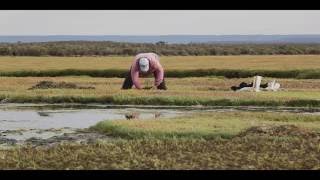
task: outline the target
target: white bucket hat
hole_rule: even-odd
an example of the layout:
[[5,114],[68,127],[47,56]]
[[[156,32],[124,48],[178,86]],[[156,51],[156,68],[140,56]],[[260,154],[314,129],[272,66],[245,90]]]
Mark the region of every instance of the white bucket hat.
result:
[[139,61],[140,70],[143,72],[148,72],[149,68],[149,60],[146,58],[140,58]]

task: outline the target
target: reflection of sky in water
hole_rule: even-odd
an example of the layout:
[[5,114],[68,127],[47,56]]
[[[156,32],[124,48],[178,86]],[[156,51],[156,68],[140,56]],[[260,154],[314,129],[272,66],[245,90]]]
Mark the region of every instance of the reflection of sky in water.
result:
[[[288,112],[305,114],[320,115],[320,111],[319,109],[309,112],[304,110],[291,108],[287,109],[281,109],[253,107],[244,107],[240,108],[230,107],[219,107],[204,109],[194,109],[190,110],[182,109],[155,109],[150,108],[144,109],[139,107],[135,108],[129,107],[116,109],[116,108],[110,109],[96,106],[95,108],[79,109],[62,107],[54,110],[46,108],[46,106],[36,105],[43,110],[35,109],[31,106],[30,107],[12,104],[10,105],[0,105],[0,138],[12,138],[18,140],[24,140],[33,137],[45,139],[54,136],[59,136],[65,133],[69,133],[74,131],[74,129],[81,128],[87,128],[94,125],[99,122],[105,120],[126,120],[125,114],[129,114],[134,113],[138,114],[139,119],[151,119],[155,120],[155,114],[160,114],[160,118],[169,118],[196,112],[224,112],[247,111],[278,112]],[[18,133],[5,133],[5,130],[25,130]],[[54,131],[48,129],[61,129],[61,131]],[[40,133],[39,130],[45,130]]]
[[[3,104],[0,109],[0,130],[8,130],[31,129],[39,129],[62,128],[66,127],[75,128],[86,128],[96,124],[100,121],[107,120],[126,119],[125,115],[132,113],[139,113],[138,117],[141,119],[154,119],[156,113],[160,113],[160,118],[167,118],[174,117],[178,115],[183,115],[187,113],[198,112],[221,112],[244,111],[252,111],[275,112],[280,112],[307,113],[309,112],[302,112],[296,109],[263,109],[256,107],[247,107],[246,109],[240,108],[221,108],[202,110],[201,109],[195,110],[162,109],[148,109],[130,108],[108,109],[97,108],[95,109],[62,109],[64,108],[53,110],[45,109],[45,106],[43,106],[43,110],[37,110],[29,108],[25,109],[4,108]],[[319,110],[309,114],[320,115]]]
[[62,128],[66,127],[75,128],[86,128],[90,126],[94,125],[100,121],[105,120],[126,119],[124,114],[135,112],[139,112],[139,118],[144,119],[153,119],[156,112],[160,112],[162,117],[173,117],[180,113],[173,110],[154,110],[150,109],[146,110],[130,109],[92,109],[70,110],[45,110],[41,111],[31,110],[0,110],[0,130],[7,130],[30,129],[39,129]]

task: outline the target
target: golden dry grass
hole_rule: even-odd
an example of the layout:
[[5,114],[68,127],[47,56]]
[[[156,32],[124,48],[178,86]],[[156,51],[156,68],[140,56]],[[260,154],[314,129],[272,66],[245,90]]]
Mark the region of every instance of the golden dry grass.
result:
[[[258,56],[165,56],[161,57],[161,61],[165,69],[170,70],[180,70],[203,69],[209,69],[213,68],[220,69],[234,69],[257,70],[283,70],[306,69],[320,69],[320,55],[266,55],[264,56],[260,55]],[[7,72],[27,70],[57,70],[70,69],[91,70],[114,69],[129,69],[129,68],[134,57],[127,57],[0,57],[0,72]]]
[[[155,97],[168,97],[202,99],[220,99],[243,100],[272,100],[281,101],[299,99],[320,100],[320,80],[306,80],[284,79],[277,79],[285,90],[281,92],[262,92],[258,93],[250,92],[234,92],[230,90],[230,86],[238,84],[243,81],[248,83],[252,81],[252,78],[233,79],[217,78],[213,77],[199,78],[168,78],[166,81],[169,89],[167,91],[157,90],[120,90],[124,78],[101,78],[79,77],[0,77],[0,95],[4,95],[9,97],[16,96],[24,96],[31,97],[42,96],[46,97],[61,96],[93,97],[97,98],[105,96]],[[44,80],[58,82],[70,82],[75,83],[80,86],[92,86],[97,89],[41,89],[29,90],[27,89]],[[151,78],[141,78],[143,85],[153,85],[153,79]],[[263,83],[272,79],[267,78],[263,79]]]

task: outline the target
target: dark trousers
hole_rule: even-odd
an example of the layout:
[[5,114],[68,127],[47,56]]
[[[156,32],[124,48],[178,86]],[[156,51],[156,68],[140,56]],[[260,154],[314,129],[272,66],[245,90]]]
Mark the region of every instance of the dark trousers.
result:
[[[131,89],[133,85],[131,74],[131,72],[129,71],[123,83],[122,88],[123,89]],[[157,89],[166,90],[167,90],[167,88],[165,84],[165,80],[163,78],[163,80],[159,85],[158,87],[157,85]]]

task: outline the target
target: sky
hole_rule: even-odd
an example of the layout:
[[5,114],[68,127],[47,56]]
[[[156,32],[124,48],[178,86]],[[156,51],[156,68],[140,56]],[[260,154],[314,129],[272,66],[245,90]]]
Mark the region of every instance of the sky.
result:
[[271,11],[263,10],[196,10],[115,10],[85,10],[14,10],[0,10],[0,35],[243,35],[260,34],[273,35],[278,34],[282,35],[291,34],[320,34],[320,10],[312,11],[306,11],[288,10],[284,11],[276,10]]

